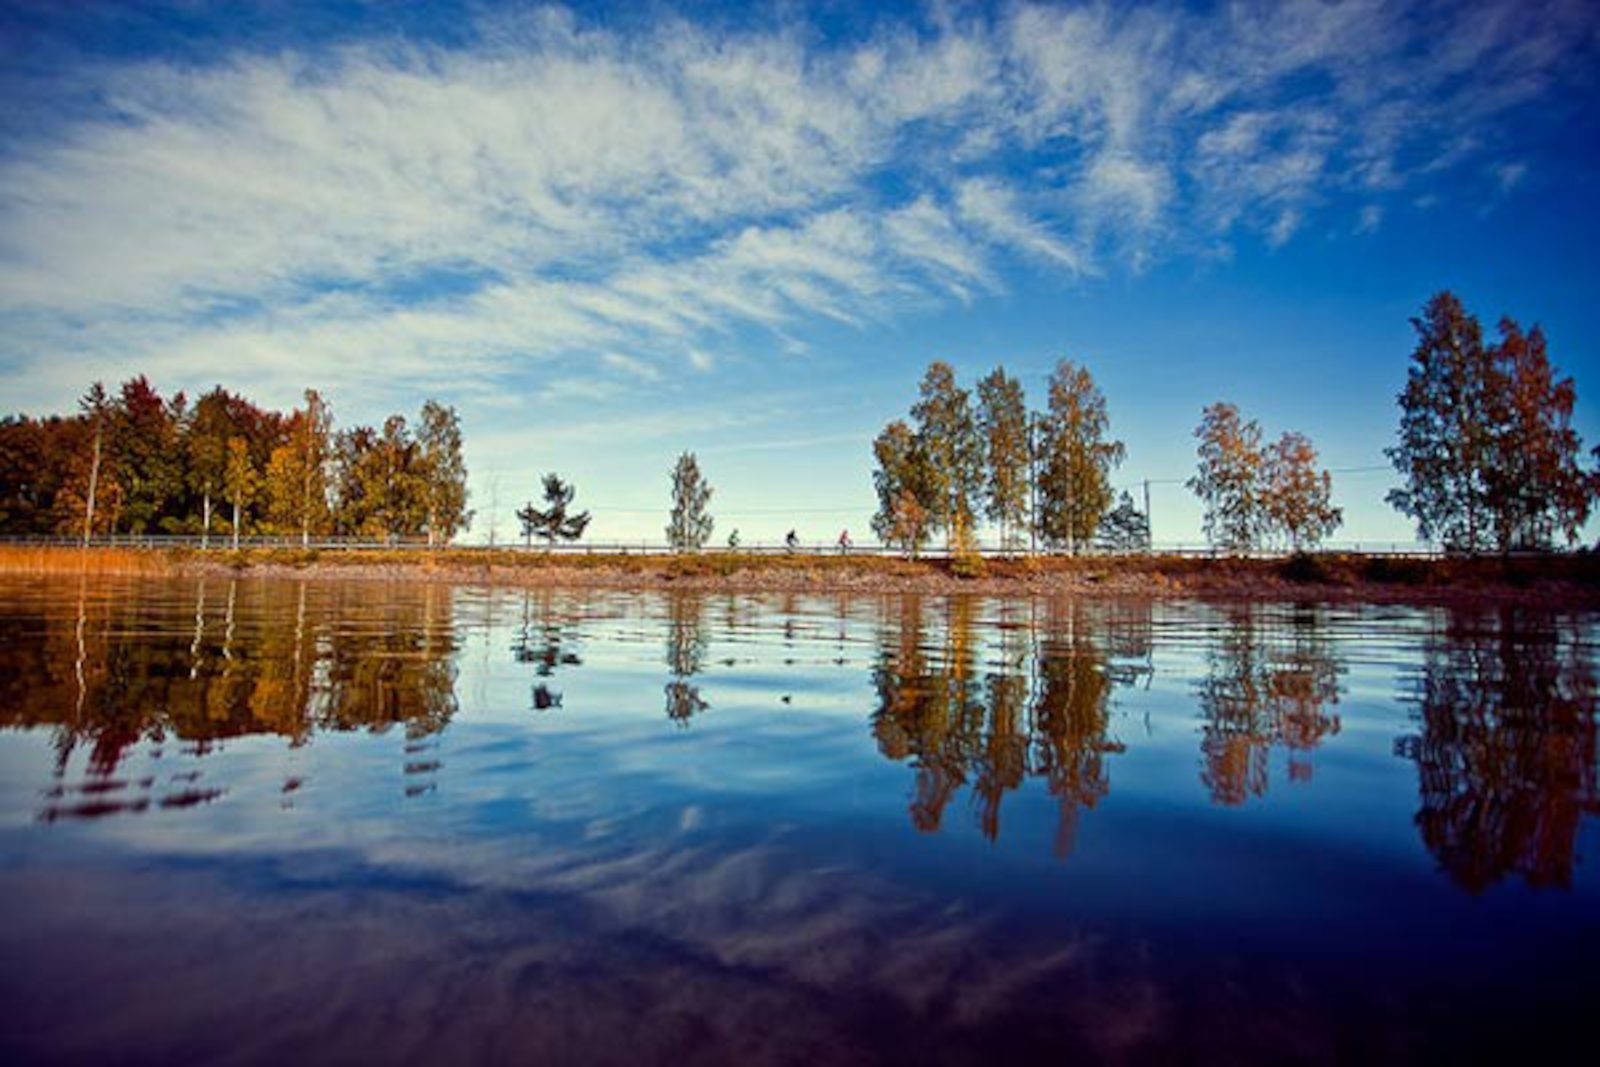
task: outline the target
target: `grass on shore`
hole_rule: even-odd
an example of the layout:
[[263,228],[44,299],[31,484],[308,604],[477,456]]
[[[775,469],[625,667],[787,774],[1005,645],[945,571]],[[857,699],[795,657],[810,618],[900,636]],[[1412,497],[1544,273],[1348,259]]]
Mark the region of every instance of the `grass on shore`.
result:
[[186,548],[160,549],[0,545],[0,572],[30,574],[161,574],[202,562],[239,569],[286,568],[336,572],[344,568],[416,570],[487,577],[493,573],[586,572],[666,580],[791,574],[811,577],[896,580],[985,578],[1022,583],[1060,576],[1091,584],[1115,579],[1160,578],[1198,589],[1268,580],[1321,587],[1395,586],[1431,589],[1489,586],[1525,587],[1550,581],[1600,587],[1600,554],[1592,552],[1539,556],[1415,559],[1349,554],[1304,554],[1274,559],[1180,556],[1040,556],[958,562],[942,559],[913,560],[879,555],[761,555],[716,551],[688,555],[553,553],[503,548],[466,547],[320,551],[283,548],[202,551]]

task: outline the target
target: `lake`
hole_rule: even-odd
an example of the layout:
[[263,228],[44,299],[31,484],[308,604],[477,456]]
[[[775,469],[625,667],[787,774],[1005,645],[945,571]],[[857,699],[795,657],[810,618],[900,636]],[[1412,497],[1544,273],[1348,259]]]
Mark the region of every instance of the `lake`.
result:
[[0,1055],[6,1063],[350,1062],[741,1063],[1147,1062],[1408,1062],[1546,1056],[1573,1039],[1590,1045],[1600,943],[1600,789],[1597,778],[1597,616],[1506,606],[1429,609],[1343,605],[550,591],[214,576],[178,579],[0,578]]

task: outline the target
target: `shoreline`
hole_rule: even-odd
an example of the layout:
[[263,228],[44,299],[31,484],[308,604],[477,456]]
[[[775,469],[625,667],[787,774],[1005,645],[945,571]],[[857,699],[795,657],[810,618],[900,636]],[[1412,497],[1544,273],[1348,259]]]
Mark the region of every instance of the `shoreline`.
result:
[[517,588],[545,587],[747,593],[831,593],[1014,596],[1138,597],[1147,599],[1294,600],[1411,604],[1495,603],[1600,608],[1600,554],[1419,559],[1347,554],[1305,555],[1285,558],[1048,556],[982,560],[979,574],[960,574],[951,561],[876,556],[771,556],[713,552],[690,555],[602,555],[471,548],[310,551],[286,548],[230,550],[95,548],[0,546],[0,575],[67,574],[178,576],[226,574],[328,580],[437,582]]

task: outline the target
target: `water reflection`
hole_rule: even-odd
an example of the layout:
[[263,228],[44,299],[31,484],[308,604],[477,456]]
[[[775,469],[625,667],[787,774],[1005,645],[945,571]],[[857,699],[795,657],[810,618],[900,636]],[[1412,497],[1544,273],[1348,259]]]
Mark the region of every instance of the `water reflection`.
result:
[[1270,754],[1275,747],[1288,750],[1287,772],[1290,782],[1311,780],[1310,751],[1340,730],[1340,718],[1325,709],[1339,702],[1341,665],[1322,608],[1235,603],[1220,608],[1221,624],[1207,648],[1207,675],[1197,683],[1197,699],[1204,722],[1202,733],[1203,781],[1215,803],[1232,806],[1266,794]]
[[216,574],[203,581],[0,581],[0,802],[0,948],[14,980],[0,984],[8,1061],[269,1062],[504,1059],[537,1047],[553,1062],[965,1062],[1002,1054],[1021,1061],[1235,1062],[1472,1060],[1584,1033],[1600,888],[1585,852],[1597,839],[1595,618],[1522,609],[1447,612],[1317,605],[559,592],[245,579]]
[[[457,712],[452,605],[447,589],[425,587],[410,594],[373,596],[357,587],[233,579],[197,581],[186,595],[188,626],[175,630],[176,606],[169,599],[106,595],[81,581],[69,612],[31,603],[8,608],[3,625],[15,639],[7,641],[0,690],[0,726],[52,728],[57,777],[39,817],[50,820],[190,807],[223,797],[227,788],[197,785],[205,771],[192,765],[226,739],[273,733],[301,745],[316,731],[381,731],[398,724],[406,729],[408,793],[426,792],[441,764],[421,754]],[[175,758],[185,769],[131,778],[117,774],[132,748],[144,744],[150,759]],[[67,780],[74,753],[86,750],[82,782]],[[300,778],[285,783],[286,794],[305,784]]]
[[687,727],[696,715],[708,709],[710,705],[701,695],[699,686],[691,680],[703,670],[707,649],[707,641],[704,622],[705,595],[691,592],[672,596],[667,604],[667,620],[666,663],[671,677],[664,687],[666,716],[680,726]]
[[1514,874],[1535,887],[1568,886],[1573,876],[1581,818],[1600,813],[1600,791],[1597,787],[1596,672],[1589,627],[1576,618],[1505,606],[1497,610],[1454,610],[1441,613],[1423,641],[1421,663],[1407,694],[1420,720],[1420,732],[1399,740],[1396,750],[1417,763],[1421,805],[1415,819],[1424,843],[1453,881],[1475,894]]
[[873,733],[884,757],[911,763],[916,775],[909,816],[919,831],[936,832],[953,797],[970,781],[980,830],[991,841],[999,836],[1002,801],[1031,777],[1041,777],[1061,807],[1054,849],[1064,858],[1072,848],[1080,809],[1092,806],[1110,790],[1106,758],[1123,750],[1123,743],[1110,734],[1112,689],[1148,675],[1151,624],[1149,603],[1069,602],[1010,604],[990,630],[996,635],[981,658],[973,600],[949,599],[931,609],[917,598],[905,598],[885,631],[884,644],[873,674],[879,702],[873,716]]
[[[1107,802],[1124,756],[1149,749],[1152,713],[1168,725],[1162,744],[1182,743],[1187,787],[1218,808],[1266,804],[1272,777],[1309,785],[1318,753],[1342,742],[1353,654],[1368,656],[1366,686],[1396,717],[1381,745],[1416,765],[1419,841],[1458,885],[1477,893],[1513,875],[1535,887],[1571,885],[1584,817],[1600,813],[1593,618],[1515,608],[1397,613],[1370,639],[1362,612],[1313,604],[1160,605],[1138,600],[982,600],[970,598],[751,598],[692,592],[648,597],[531,591],[466,595],[441,585],[372,585],[221,577],[116,589],[88,580],[39,586],[0,610],[0,726],[48,730],[55,770],[33,814],[47,821],[209,806],[233,789],[207,757],[230,739],[273,734],[297,750],[320,733],[403,731],[398,791],[410,797],[439,792],[448,754],[439,738],[459,714],[463,642],[481,634],[485,659],[469,668],[481,680],[509,668],[524,707],[577,725],[588,713],[634,707],[658,691],[669,723],[686,728],[712,707],[700,685],[713,665],[733,687],[719,730],[755,728],[798,693],[871,684],[870,705],[852,695],[851,714],[864,713],[876,753],[909,771],[904,794],[909,825],[930,835],[955,825],[999,842],[1004,813],[1019,794],[1051,799],[1056,856],[1072,855],[1084,816]],[[314,765],[293,765],[281,773],[280,804],[293,807],[316,778]],[[598,705],[580,698],[596,679],[614,686],[641,673],[648,688]],[[637,670],[613,675],[619,653]],[[1159,788],[1191,804],[1169,781]]]
[[562,692],[548,681],[561,669],[581,666],[583,661],[577,649],[581,636],[581,621],[564,611],[555,594],[549,590],[525,590],[520,595],[520,624],[515,632],[511,647],[514,662],[532,665],[537,679],[532,685],[531,704],[534,711],[546,711],[562,706]]

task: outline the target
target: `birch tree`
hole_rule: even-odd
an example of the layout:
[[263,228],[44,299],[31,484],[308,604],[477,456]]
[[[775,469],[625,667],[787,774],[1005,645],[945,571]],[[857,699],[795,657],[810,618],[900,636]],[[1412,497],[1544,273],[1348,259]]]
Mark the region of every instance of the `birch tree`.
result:
[[1204,508],[1203,528],[1210,544],[1234,552],[1247,552],[1256,546],[1264,525],[1260,496],[1260,480],[1265,459],[1261,446],[1261,429],[1254,420],[1244,421],[1235,405],[1218,401],[1204,409],[1202,420],[1195,432],[1199,462],[1197,474],[1185,484],[1200,497]]
[[706,510],[713,491],[702,475],[695,453],[685,451],[679,457],[671,473],[672,483],[672,504],[666,531],[668,543],[674,551],[695,551],[704,545],[713,531],[714,519]]
[[981,436],[984,465],[984,515],[999,526],[1002,547],[1013,547],[1026,531],[1030,466],[1028,415],[1021,382],[1006,373],[1003,367],[996,367],[978,386],[978,425]]
[[1065,359],[1059,362],[1049,382],[1048,409],[1041,423],[1039,485],[1039,533],[1048,544],[1062,545],[1075,553],[1090,545],[1113,500],[1109,474],[1125,457],[1125,445],[1109,437],[1110,423],[1106,402],[1087,369]]

